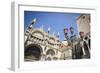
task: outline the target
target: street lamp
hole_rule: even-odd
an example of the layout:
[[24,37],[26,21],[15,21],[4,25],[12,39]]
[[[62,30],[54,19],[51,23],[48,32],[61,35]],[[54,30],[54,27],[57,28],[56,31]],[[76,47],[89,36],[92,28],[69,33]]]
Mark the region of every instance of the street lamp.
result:
[[[63,41],[69,42],[68,31],[67,27],[66,29],[65,27],[64,30],[65,40]],[[66,59],[65,54],[64,52],[63,56],[64,54],[64,61]],[[67,44],[66,43],[66,45],[67,45]]]
[[68,29],[66,28],[64,28],[64,32],[65,38],[66,40],[70,39],[68,37]]
[[70,27],[70,32],[71,34],[70,39],[73,44],[74,36],[74,28],[72,27]]
[[76,57],[75,53],[76,53],[75,49],[73,44],[74,44],[75,39],[74,32],[74,28],[72,27],[70,27],[70,34],[71,32],[70,40],[72,47],[72,59],[75,59]]

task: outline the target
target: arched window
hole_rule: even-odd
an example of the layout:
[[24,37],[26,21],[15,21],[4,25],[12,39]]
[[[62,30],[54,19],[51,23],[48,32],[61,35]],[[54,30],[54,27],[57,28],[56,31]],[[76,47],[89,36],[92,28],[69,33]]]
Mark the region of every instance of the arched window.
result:
[[55,55],[55,51],[51,49],[50,49],[47,51],[47,55],[53,55],[51,56]]

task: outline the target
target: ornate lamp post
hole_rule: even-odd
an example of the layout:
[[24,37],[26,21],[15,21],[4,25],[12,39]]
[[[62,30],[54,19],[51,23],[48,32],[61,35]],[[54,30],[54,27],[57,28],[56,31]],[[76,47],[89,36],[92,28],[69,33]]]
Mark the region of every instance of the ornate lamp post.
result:
[[[66,28],[64,28],[64,32],[65,40],[63,41],[68,42],[69,42],[68,31],[68,29]],[[65,53],[63,54],[64,58],[63,57],[64,61],[66,58]],[[67,44],[66,43],[66,45],[67,45]]]
[[70,27],[70,32],[71,34],[70,39],[73,44],[74,38],[74,28],[72,27]]
[[76,57],[75,52],[76,54],[76,51],[73,44],[74,44],[75,37],[74,34],[74,28],[72,27],[70,27],[70,34],[71,32],[70,40],[72,48],[72,59],[75,59]]
[[64,32],[65,38],[68,42],[69,39],[68,34],[68,29],[66,28],[64,28]]

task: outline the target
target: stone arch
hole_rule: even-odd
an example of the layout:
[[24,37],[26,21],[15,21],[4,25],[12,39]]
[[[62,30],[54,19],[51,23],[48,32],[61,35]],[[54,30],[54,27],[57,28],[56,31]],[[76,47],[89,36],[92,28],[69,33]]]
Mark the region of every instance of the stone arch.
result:
[[27,61],[27,59],[31,60],[35,60],[33,61],[37,60],[37,61],[41,59],[41,57],[43,50],[42,52],[42,47],[40,45],[36,44],[31,44],[27,46],[26,45],[24,52],[24,57]]
[[51,56],[55,55],[55,51],[52,49],[48,49],[46,53],[48,55],[53,55]]
[[51,40],[55,41],[55,38],[53,37],[49,37],[49,40]]
[[43,35],[42,36],[44,39],[44,32],[43,32],[39,30],[34,30],[32,33],[32,35],[37,34]]

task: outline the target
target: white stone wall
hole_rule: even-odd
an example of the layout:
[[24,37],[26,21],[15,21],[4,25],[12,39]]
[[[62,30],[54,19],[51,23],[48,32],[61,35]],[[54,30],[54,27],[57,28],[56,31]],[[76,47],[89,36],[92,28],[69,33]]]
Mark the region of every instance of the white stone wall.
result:
[[76,19],[78,30],[78,32],[84,32],[85,34],[89,32],[90,32],[90,14],[82,14],[81,16]]

